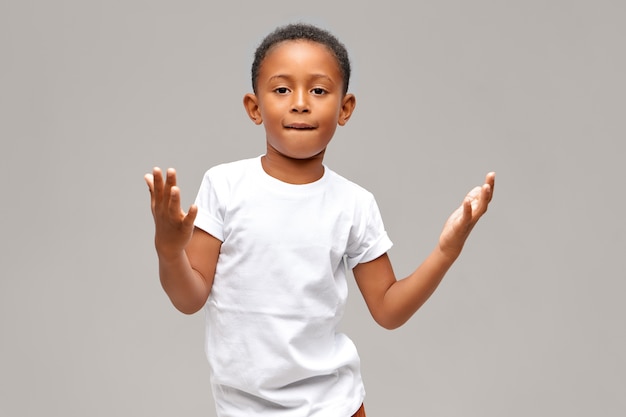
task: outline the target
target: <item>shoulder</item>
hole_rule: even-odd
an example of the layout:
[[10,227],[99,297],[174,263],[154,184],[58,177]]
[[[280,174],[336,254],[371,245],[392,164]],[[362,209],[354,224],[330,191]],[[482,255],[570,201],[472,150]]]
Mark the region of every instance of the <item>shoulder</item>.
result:
[[339,174],[326,166],[327,171],[328,181],[331,189],[335,190],[335,192],[340,193],[344,198],[348,196],[355,199],[363,201],[364,200],[373,200],[374,198],[373,194],[367,189],[353,181]]
[[258,163],[258,157],[219,164],[212,167],[205,171],[200,186],[199,194],[210,193],[219,195],[223,197],[231,194],[232,190],[236,188],[240,185],[246,183],[246,178],[250,178],[253,174],[255,163]]
[[205,177],[214,178],[235,178],[238,176],[245,175],[258,163],[259,157],[254,158],[251,158],[228,162],[213,166],[205,172]]

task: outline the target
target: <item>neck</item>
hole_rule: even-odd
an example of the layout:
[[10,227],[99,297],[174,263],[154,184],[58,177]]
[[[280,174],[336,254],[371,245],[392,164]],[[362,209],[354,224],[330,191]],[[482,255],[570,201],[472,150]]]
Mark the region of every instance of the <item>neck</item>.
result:
[[268,152],[261,159],[263,169],[269,175],[281,181],[292,184],[306,184],[314,182],[320,179],[324,174],[323,158],[324,152],[321,153],[311,158],[305,159],[295,159],[286,157],[268,149]]

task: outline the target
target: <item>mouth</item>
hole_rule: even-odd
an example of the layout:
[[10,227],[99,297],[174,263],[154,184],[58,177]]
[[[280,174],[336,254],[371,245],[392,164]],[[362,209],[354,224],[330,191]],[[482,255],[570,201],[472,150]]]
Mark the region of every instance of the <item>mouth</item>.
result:
[[288,129],[301,130],[311,130],[315,129],[315,126],[304,123],[293,123],[283,126]]

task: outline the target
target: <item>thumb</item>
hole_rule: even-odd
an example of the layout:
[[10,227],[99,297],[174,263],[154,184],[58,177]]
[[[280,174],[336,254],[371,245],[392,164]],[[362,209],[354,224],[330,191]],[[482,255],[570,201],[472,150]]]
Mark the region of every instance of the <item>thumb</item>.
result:
[[187,228],[193,227],[195,220],[197,216],[198,210],[197,206],[194,204],[192,204],[189,209],[183,220],[183,225]]

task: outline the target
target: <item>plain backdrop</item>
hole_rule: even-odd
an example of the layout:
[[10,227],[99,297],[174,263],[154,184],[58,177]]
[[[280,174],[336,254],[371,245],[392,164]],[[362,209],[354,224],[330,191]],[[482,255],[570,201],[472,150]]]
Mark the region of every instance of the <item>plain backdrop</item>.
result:
[[409,323],[394,332],[381,329],[372,321],[353,282],[343,329],[353,338],[361,353],[368,416],[443,416],[626,416],[625,192],[626,84],[626,5],[623,1],[533,0],[522,1],[464,0],[362,2],[337,0],[297,3],[284,1],[42,0],[1,0],[0,5],[0,159],[2,211],[0,217],[0,416],[215,416],[203,348],[203,315],[184,316],[173,308],[159,285],[148,192],[142,176],[156,166],[177,168],[185,206],[192,202],[204,171],[215,164],[258,155],[264,151],[264,130],[250,123],[243,110],[242,96],[250,90],[249,70],[253,52],[263,36],[280,24],[301,21],[317,24],[335,33],[349,48],[354,68],[351,90],[357,97],[357,110],[348,125],[339,129],[327,153],[326,164],[375,193],[395,248],[389,252],[398,276],[409,274],[435,245],[443,222],[472,187],[481,183],[489,170],[498,172],[494,202],[437,292]]

